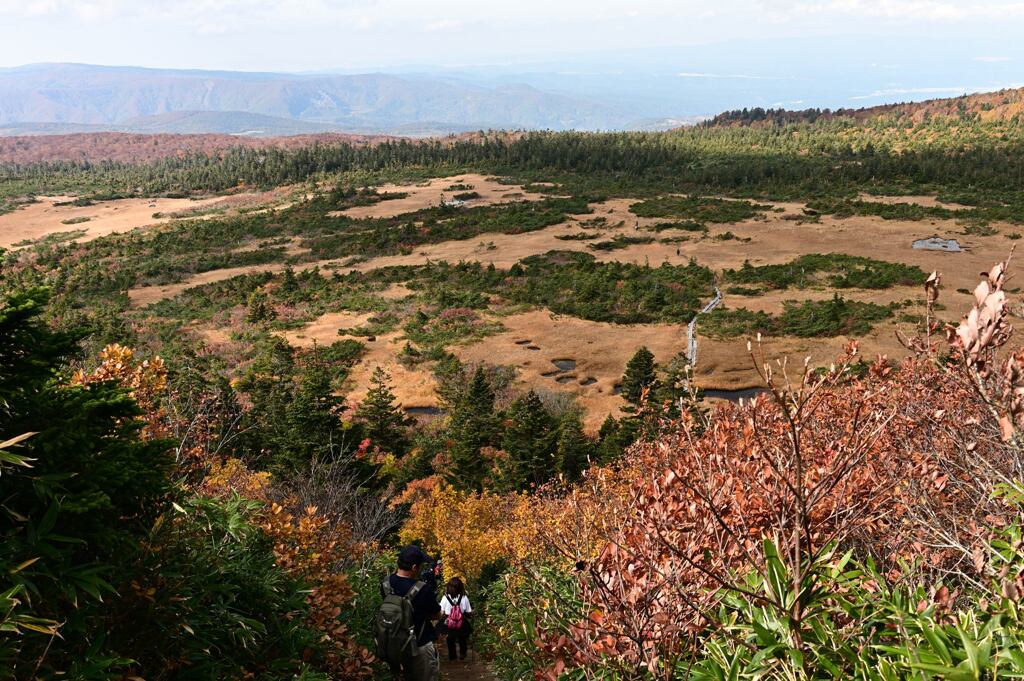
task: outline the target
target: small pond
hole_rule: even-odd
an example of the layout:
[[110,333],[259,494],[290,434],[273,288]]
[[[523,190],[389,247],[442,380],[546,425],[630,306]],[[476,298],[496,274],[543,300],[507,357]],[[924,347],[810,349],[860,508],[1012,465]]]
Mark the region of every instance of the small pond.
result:
[[556,359],[551,362],[561,371],[572,371],[576,369],[577,364],[576,360],[572,359]]
[[913,248],[919,250],[928,250],[948,252],[961,252],[964,250],[956,239],[943,239],[937,235],[929,238],[917,240],[913,242]]
[[407,415],[415,416],[420,415],[438,416],[445,414],[445,411],[439,407],[435,406],[422,406],[420,407],[405,407],[404,410]]
[[719,390],[709,389],[703,391],[705,398],[723,399],[733,402],[737,402],[741,399],[745,400],[751,400],[758,395],[768,392],[762,387],[756,387],[737,390]]

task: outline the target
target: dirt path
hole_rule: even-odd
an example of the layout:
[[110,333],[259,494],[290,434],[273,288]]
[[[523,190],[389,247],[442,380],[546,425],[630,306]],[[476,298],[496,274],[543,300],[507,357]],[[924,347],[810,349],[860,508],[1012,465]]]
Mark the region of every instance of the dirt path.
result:
[[447,656],[447,650],[443,644],[438,648],[441,656],[441,681],[497,681],[497,677],[490,671],[474,650],[470,649],[466,661],[449,662]]

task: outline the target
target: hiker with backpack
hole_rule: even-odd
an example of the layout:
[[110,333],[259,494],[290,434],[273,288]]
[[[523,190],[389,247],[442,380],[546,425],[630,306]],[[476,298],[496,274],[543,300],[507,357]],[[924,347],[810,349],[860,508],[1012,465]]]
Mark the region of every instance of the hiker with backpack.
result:
[[396,571],[380,584],[383,601],[377,615],[375,636],[378,657],[387,662],[396,678],[403,671],[406,681],[436,681],[439,673],[439,661],[435,643],[437,636],[433,622],[441,612],[432,580],[423,579],[421,573],[431,559],[417,546],[411,545],[404,548],[398,556]]
[[472,612],[472,607],[465,591],[465,587],[462,581],[457,577],[451,579],[447,584],[445,594],[441,601],[441,609],[445,619],[443,625],[447,635],[447,644],[449,661],[456,661],[456,647],[458,647],[459,659],[465,661],[467,654],[468,641],[471,631],[470,616]]

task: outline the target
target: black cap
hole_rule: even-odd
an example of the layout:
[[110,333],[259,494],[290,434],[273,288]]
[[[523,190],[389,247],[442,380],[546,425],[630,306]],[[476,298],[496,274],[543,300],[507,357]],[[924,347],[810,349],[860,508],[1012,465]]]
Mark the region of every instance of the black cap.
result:
[[403,564],[412,566],[421,565],[430,560],[429,556],[417,545],[410,545],[402,549],[398,557],[398,561]]

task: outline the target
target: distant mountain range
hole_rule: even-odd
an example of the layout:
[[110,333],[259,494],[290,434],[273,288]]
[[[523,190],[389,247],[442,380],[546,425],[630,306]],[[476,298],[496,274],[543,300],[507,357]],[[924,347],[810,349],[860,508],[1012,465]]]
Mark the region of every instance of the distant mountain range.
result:
[[612,129],[659,126],[629,106],[547,91],[520,84],[476,85],[426,77],[379,74],[305,76],[288,74],[151,69],[70,64],[39,64],[0,70],[0,134],[53,134],[102,131],[180,133],[210,132],[245,135],[276,135],[348,132],[424,135],[483,129]]

